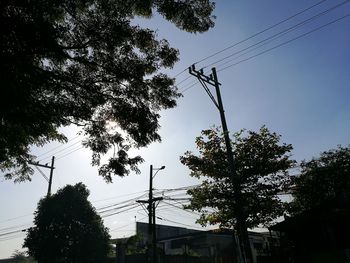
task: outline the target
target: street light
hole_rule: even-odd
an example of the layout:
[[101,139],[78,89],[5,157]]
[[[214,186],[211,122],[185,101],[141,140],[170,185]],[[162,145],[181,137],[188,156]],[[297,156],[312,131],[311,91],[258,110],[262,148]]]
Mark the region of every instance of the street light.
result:
[[153,168],[152,164],[151,166],[151,176],[153,172],[153,171],[157,171],[155,173],[152,177],[152,180],[154,178],[159,171],[165,169],[165,166],[161,166],[160,168]]

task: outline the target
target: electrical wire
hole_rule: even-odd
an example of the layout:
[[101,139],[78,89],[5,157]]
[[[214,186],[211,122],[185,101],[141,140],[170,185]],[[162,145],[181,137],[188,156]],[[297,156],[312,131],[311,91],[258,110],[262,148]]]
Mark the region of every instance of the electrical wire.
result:
[[281,43],[280,44],[263,51],[259,53],[239,61],[235,63],[225,67],[217,70],[217,72],[220,72],[232,67],[235,66],[259,56],[278,48],[297,40],[301,38],[311,34],[317,31],[333,24],[349,17],[350,15],[350,13],[343,16],[329,22],[300,35],[289,40]]
[[203,69],[219,63],[231,57],[241,53],[244,51],[248,50],[259,45],[261,45],[259,47],[271,42],[270,40],[274,40],[279,38],[311,22],[316,19],[317,19],[342,6],[349,3],[349,0],[347,0],[333,6],[328,9],[317,14],[294,25],[290,27],[272,35],[258,42],[240,50],[211,63],[203,67]]
[[[133,223],[130,223],[126,225],[121,226],[113,229],[109,230],[109,232],[112,232],[126,227],[131,225],[135,224],[135,222],[131,222]],[[141,221],[148,217],[149,216],[146,216],[142,218],[139,220]]]
[[22,228],[29,228],[27,227],[31,226],[31,224],[20,224],[22,225],[18,225],[9,227],[1,228],[0,230],[0,234],[3,234],[4,231],[6,233],[10,231],[10,232],[14,229],[18,230],[18,228],[24,229]]
[[76,139],[80,137],[80,135],[78,135],[76,136],[71,139],[67,141],[67,143],[59,145],[58,146],[51,149],[37,156],[36,157],[38,158],[42,156],[47,155],[47,153],[49,153],[61,147],[63,147],[63,146],[68,144]]
[[8,235],[17,233],[22,232],[24,232],[28,229],[19,229],[21,230],[16,230],[8,232],[2,233],[1,232],[0,237]]
[[145,194],[138,196],[121,202],[120,202],[116,204],[113,204],[98,208],[97,209],[97,210],[101,210],[109,208],[115,206],[124,204],[130,202],[128,203],[133,202],[134,202],[138,199],[142,198],[147,194]]
[[166,202],[162,202],[174,208],[176,208],[180,210],[184,211],[193,215],[199,216],[200,214],[200,213],[190,210],[182,208],[183,207],[179,207],[173,204]]
[[[119,198],[128,196],[137,194],[142,193],[148,192],[148,190],[142,190],[144,191],[140,191],[128,194],[116,196],[103,199],[95,200],[91,202],[95,203],[105,201],[106,201]],[[137,198],[139,198],[138,196]]]
[[6,241],[19,238],[23,238],[25,234],[23,233],[22,233],[12,236],[0,238],[0,242],[5,241]]
[[175,224],[184,226],[189,227],[191,227],[193,229],[202,230],[203,232],[203,229],[198,227],[199,226],[190,225],[174,221],[160,217],[156,216],[157,219],[169,222]]
[[246,38],[231,45],[212,54],[203,58],[193,64],[198,64],[223,52],[232,48],[249,40],[270,30],[294,18],[298,16],[327,1],[328,0],[322,0],[292,15],[268,27]]
[[84,146],[80,146],[80,147],[73,150],[63,155],[57,157],[56,160],[62,159],[63,158],[75,152],[84,148]]
[[103,218],[104,218],[119,214],[121,213],[130,211],[138,207],[139,206],[141,205],[139,204],[135,204],[135,205],[127,209],[113,213],[105,215],[100,216]]
[[[166,201],[162,200],[162,208],[164,208],[164,204],[176,209],[190,213],[196,215],[200,215],[199,213],[180,207],[169,202],[170,201],[176,202],[180,205],[184,205],[180,201],[187,203],[187,200],[176,198],[173,197],[178,196],[186,196],[186,193],[178,193],[176,192],[186,191],[201,186],[201,184],[195,184],[197,185],[192,185],[175,188],[161,189],[155,189],[155,194],[162,194]],[[126,200],[113,204],[109,205],[96,209],[102,218],[106,218],[108,217],[126,212],[130,212],[135,209],[142,205],[138,203],[134,203],[134,201],[147,195],[148,190],[140,191],[146,193],[137,197]],[[23,226],[33,225],[31,224],[27,224],[25,225],[18,225],[10,227],[7,227],[0,229],[1,234],[0,235],[1,239],[0,240],[1,241],[9,240],[13,238],[17,238],[16,236],[12,237],[14,235],[23,232]],[[27,214],[25,215],[16,217],[5,220],[1,222],[6,222],[18,219],[33,214]],[[112,213],[107,213],[107,212],[115,211]],[[128,195],[123,195],[120,197],[127,196]],[[107,209],[103,211],[99,211],[99,210]],[[21,229],[15,229],[19,227]],[[9,231],[13,229],[17,230]],[[131,194],[136,194],[135,192]],[[164,195],[167,193],[169,195]],[[107,208],[112,208],[108,209]]]
[[[259,32],[255,33],[248,37],[240,41],[234,43],[229,46],[218,51],[201,59],[194,63],[194,64],[198,64],[209,59],[222,53],[228,50],[260,35],[272,29],[277,27],[282,24],[316,7],[329,0],[322,0],[286,18],[272,25],[267,27]],[[187,67],[173,77],[174,78],[178,77],[180,75],[186,71],[187,71]],[[178,85],[184,82],[188,79],[188,77],[176,84]],[[192,87],[188,87],[185,91],[186,91]]]
[[[223,49],[208,56],[194,63],[197,64],[217,55],[244,42],[273,28],[315,7],[321,4],[326,1],[321,1],[289,17],[263,30],[258,32],[243,40],[233,44],[228,47]],[[272,42],[269,40],[274,40],[278,35],[287,33],[296,27],[295,29],[300,27],[314,19],[315,19],[349,2],[349,0],[340,3],[326,10],[315,15],[308,19],[304,20],[304,21],[293,26],[293,27],[280,32],[262,41],[268,42],[266,43]],[[234,53],[219,60],[209,64],[204,67],[208,67],[222,61],[237,54],[256,46],[260,43],[262,45],[257,47],[253,49],[254,50],[266,44],[262,44],[264,42],[260,41],[254,44],[249,47]],[[258,54],[242,60],[232,65],[231,65],[219,70],[221,71],[225,70],[225,69],[239,64],[243,62],[251,59],[259,55],[261,55],[278,47],[276,47],[263,52]],[[194,87],[199,82],[196,82],[186,87],[183,87],[181,92],[183,93]],[[253,50],[244,53],[245,55]],[[228,61],[223,64],[229,63]],[[329,24],[321,26],[323,27]],[[344,19],[344,17],[339,19]],[[281,44],[283,45],[287,43]],[[311,32],[307,33],[310,34]]]
[[[76,145],[82,142],[82,140],[80,140],[60,150],[53,153],[51,154],[55,156],[56,155],[59,153],[63,152],[70,148],[71,148]],[[51,156],[49,157],[43,158],[38,161],[41,162],[46,159],[51,158]]]
[[27,214],[11,218],[3,220],[4,221],[0,221],[0,224],[5,222],[12,221],[13,221],[17,219],[33,215],[33,213],[28,213],[30,214]]

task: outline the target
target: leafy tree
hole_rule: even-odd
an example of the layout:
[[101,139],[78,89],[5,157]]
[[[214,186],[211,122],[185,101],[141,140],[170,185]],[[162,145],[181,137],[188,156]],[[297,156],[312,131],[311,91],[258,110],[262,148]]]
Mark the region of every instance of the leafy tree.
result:
[[28,253],[36,259],[39,263],[46,262],[54,263],[63,262],[88,263],[105,262],[109,249],[109,235],[100,217],[87,199],[89,192],[84,184],[80,183],[73,186],[68,185],[53,195],[45,198],[40,201],[36,212],[35,211],[34,227],[29,229],[23,246],[28,248]]
[[314,158],[310,161],[303,161],[301,164],[301,172],[299,176],[295,177],[293,181],[294,197],[293,201],[291,202],[290,211],[293,214],[310,209],[323,203],[338,198],[342,199],[350,197],[350,147],[343,147],[339,146],[338,148],[326,151],[320,154],[320,157]]
[[[215,5],[209,0],[191,0],[187,1],[169,0],[60,0],[14,1],[2,0],[0,4],[0,21],[2,32],[0,39],[0,83],[0,171],[16,170],[7,173],[7,178],[13,178],[18,181],[29,180],[33,170],[27,165],[28,161],[35,161],[35,157],[30,154],[30,145],[41,146],[53,140],[64,142],[66,138],[58,129],[63,126],[74,124],[82,128],[82,133],[88,138],[82,143],[93,151],[92,164],[100,166],[99,173],[108,182],[112,181],[113,173],[123,177],[131,170],[138,172],[137,166],[142,160],[141,156],[129,157],[128,150],[132,147],[143,147],[154,141],[160,141],[159,130],[159,110],[176,107],[176,100],[180,95],[174,83],[174,79],[160,72],[163,68],[171,68],[178,59],[178,50],[171,48],[166,40],[157,38],[156,32],[138,25],[135,18],[151,18],[154,13],[158,13],[181,29],[192,33],[205,31],[214,25],[212,13]],[[100,163],[101,156],[114,147],[117,148],[115,155],[102,165]],[[111,124],[117,124],[118,129],[110,129]]]
[[[294,163],[290,158],[291,144],[280,143],[280,135],[270,132],[266,127],[262,127],[258,133],[252,131],[235,133],[231,142],[235,161],[235,168],[241,179],[240,183],[242,191],[243,218],[249,228],[265,225],[284,213],[284,205],[277,195],[289,182],[288,169],[292,167]],[[191,196],[191,203],[186,207],[202,213],[198,221],[201,225],[212,224],[218,224],[225,228],[236,228],[236,214],[234,200],[233,187],[229,172],[224,139],[218,128],[207,129],[203,130],[200,136],[196,138],[196,144],[199,151],[199,155],[187,151],[184,156],[180,157],[181,162],[191,170],[190,176],[203,179],[201,185],[188,191]]]
[[22,263],[27,262],[27,256],[25,252],[17,250],[15,250],[11,257],[13,260],[13,262],[18,263]]

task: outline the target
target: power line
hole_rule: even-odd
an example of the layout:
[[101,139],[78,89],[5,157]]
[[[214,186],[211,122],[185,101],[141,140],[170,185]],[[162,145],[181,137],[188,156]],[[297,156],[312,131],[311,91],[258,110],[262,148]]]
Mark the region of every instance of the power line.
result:
[[21,230],[16,230],[4,233],[2,233],[1,232],[0,237],[8,235],[17,233],[21,232],[24,232],[28,229],[19,229]]
[[[53,153],[51,154],[53,155],[57,155],[59,153],[63,152],[72,147],[82,142],[82,140],[78,141],[60,150]],[[52,157],[46,157],[41,159],[40,158],[39,162],[43,162],[42,161],[47,159]]]
[[164,203],[171,206],[172,207],[179,209],[188,213],[190,213],[198,216],[201,214],[196,212],[195,212],[191,210],[189,210],[182,208],[170,203],[163,201],[163,203]]
[[[141,206],[137,203],[132,203],[145,195],[141,195],[134,198],[128,199],[121,202],[98,208],[96,209],[99,210],[106,209],[115,206],[119,206],[103,211],[97,211],[103,219],[104,218],[130,211]],[[157,194],[172,193],[182,191],[186,191],[194,188],[199,187],[203,184],[196,184],[194,185],[184,186],[176,188],[160,189],[155,189],[155,193]],[[31,223],[27,223],[29,224],[19,225],[13,226],[0,229],[0,231],[8,231],[1,235],[4,236],[12,235],[23,231],[22,227],[27,225],[31,225]],[[180,200],[173,198],[175,196],[179,196],[188,195],[185,193],[180,193],[178,194],[168,195],[164,196],[168,201],[172,201],[176,202],[181,205]],[[180,209],[183,211],[195,214],[199,214],[193,211],[187,210],[165,201],[162,202],[174,208]],[[0,223],[14,220],[31,215],[33,214],[28,214],[19,216],[7,219],[1,222]],[[147,193],[147,190],[134,193],[128,195],[145,192]],[[116,212],[104,215],[103,213],[111,212],[116,210]],[[17,230],[11,231],[7,230],[15,229],[16,228],[22,228]],[[214,184],[217,182],[210,182],[210,184]],[[108,200],[108,199],[97,200],[99,201]],[[128,196],[127,195],[123,195],[118,197]],[[124,208],[127,209],[120,210]]]
[[0,223],[8,222],[9,221],[13,221],[20,218],[26,217],[34,214],[32,213],[28,214],[27,214],[11,218],[3,220],[4,221],[0,221]]
[[181,91],[183,93],[187,91],[197,85],[198,85],[198,82],[196,81],[192,83],[191,84],[191,85],[185,88]]
[[297,40],[301,38],[311,34],[321,29],[340,21],[350,16],[350,13],[343,16],[316,28],[300,35],[273,47],[254,55],[239,61],[226,67],[217,70],[220,72],[249,60],[250,60],[256,57],[264,54],[280,47]]
[[114,215],[129,211],[134,209],[138,207],[139,206],[141,205],[139,204],[135,204],[135,205],[127,209],[113,213],[101,216],[103,218],[109,217]]
[[245,42],[257,36],[274,28],[298,16],[304,13],[321,4],[327,1],[328,0],[323,0],[319,2],[310,6],[284,19],[279,22],[268,27],[248,37],[229,46],[210,55],[194,63],[195,64],[201,63],[202,62],[219,54],[240,44]]
[[[295,17],[321,4],[328,0],[323,0],[287,18],[251,36],[230,46],[212,54],[196,62],[197,63],[203,62],[204,61],[219,54],[244,42],[255,37],[256,36],[261,34]],[[302,22],[297,25],[294,26],[300,27],[301,25],[307,23],[309,19],[310,20],[314,19],[327,13],[340,6],[345,4],[349,2],[350,1],[345,1],[332,7]],[[229,57],[242,52],[247,49],[260,44],[262,42],[261,41],[249,47],[234,53],[220,60],[221,61]],[[187,87],[183,87],[182,91],[180,90],[183,93],[190,89],[199,83],[195,82]],[[263,40],[267,41],[274,37],[272,35],[270,38]],[[278,33],[284,35],[286,30],[285,31]],[[210,64],[205,66],[206,67],[215,64],[213,63]],[[254,50],[264,45],[265,44],[253,49]],[[246,54],[252,51],[247,51],[249,52],[243,53]],[[291,28],[287,29],[287,30],[291,31]],[[230,62],[226,62],[222,64],[226,64]],[[220,61],[216,61],[217,64]],[[243,62],[242,60],[240,63]],[[242,56],[237,56],[240,57]]]
[[186,78],[182,80],[178,83],[176,83],[177,86],[181,84],[187,80],[191,78],[191,76],[187,76]]
[[95,200],[92,202],[95,203],[105,201],[115,199],[122,197],[133,195],[137,194],[142,193],[148,192],[148,190],[143,190],[145,191],[141,191],[127,194],[123,195],[116,196],[103,199]]
[[158,209],[158,215],[163,216],[163,215],[167,215],[170,217],[178,219],[179,218],[184,219],[187,221],[186,219],[189,219],[194,222],[199,219],[199,216],[195,214],[185,213],[180,212],[180,211],[168,206],[160,206]]
[[[332,11],[350,2],[348,1],[350,0],[346,0],[332,7],[313,16],[298,23],[294,25],[275,34],[247,47],[240,50],[211,63],[202,68],[206,68],[226,60],[226,59],[250,49],[260,44],[265,43],[265,44],[271,42],[268,40],[274,40],[285,35],[289,33],[322,16],[327,14]],[[264,45],[260,45],[259,47],[263,46]]]
[[[133,224],[135,224],[135,222],[134,222],[127,224],[113,229],[111,230],[108,231],[111,232],[124,228]],[[146,216],[142,218],[139,220],[141,221],[147,218],[149,216]]]
[[167,219],[160,217],[156,216],[157,219],[173,223],[174,224],[180,225],[188,227],[192,227],[190,228],[200,230],[205,231],[197,226],[185,224],[178,222]]
[[[322,0],[286,18],[254,34],[240,41],[236,42],[235,43],[212,54],[201,59],[193,64],[197,64],[209,59],[228,50],[245,42],[262,34],[298,16],[318,6],[327,1],[328,0]],[[187,68],[186,68],[180,72],[173,77],[174,78],[178,77],[180,75],[185,72],[186,72]],[[176,84],[179,85],[187,80],[189,78],[186,78]],[[192,88],[192,86],[187,88],[182,92],[188,91],[187,90],[191,88]]]
[[62,159],[63,158],[75,152],[84,148],[84,146],[80,146],[80,147],[73,150],[63,155],[57,157],[56,160]]
[[14,229],[18,230],[18,228],[22,228],[30,226],[32,224],[20,224],[22,225],[18,225],[9,227],[2,228],[1,227],[0,232],[8,232],[13,230]]
[[130,202],[128,203],[133,202],[137,201],[136,200],[145,196],[145,194],[138,196],[134,198],[130,199],[114,204],[109,205],[102,207],[96,209],[99,210],[100,210],[109,208],[115,206],[124,204]]
[[40,157],[46,155],[51,152],[70,143],[71,142],[80,137],[80,135],[78,135],[67,141],[67,143],[59,145],[58,146],[51,149],[37,156],[38,159]]
[[23,233],[19,233],[19,234],[12,236],[0,238],[0,242],[2,241],[6,241],[19,238],[23,238],[23,235],[26,235]]
[[122,206],[117,207],[110,209],[105,210],[103,211],[99,211],[99,214],[107,213],[108,212],[120,210],[120,209],[128,207],[135,206],[135,203],[133,202],[131,202]]

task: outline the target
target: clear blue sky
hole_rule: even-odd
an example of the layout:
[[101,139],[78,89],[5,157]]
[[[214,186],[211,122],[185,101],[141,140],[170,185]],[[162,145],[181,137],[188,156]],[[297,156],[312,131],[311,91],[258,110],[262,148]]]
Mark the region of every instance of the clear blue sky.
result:
[[[335,147],[339,144],[348,145],[350,130],[349,116],[350,112],[350,49],[350,16],[300,39],[222,71],[220,69],[280,44],[350,13],[350,3],[340,6],[327,14],[231,62],[221,66],[226,60],[216,64],[219,79],[222,84],[222,95],[229,128],[232,133],[243,128],[256,130],[263,125],[280,134],[284,142],[294,144],[293,157],[297,160],[309,159],[323,151]],[[98,207],[119,202],[142,194],[128,195],[132,193],[145,191],[148,187],[150,163],[157,167],[165,165],[166,169],[160,172],[155,179],[155,188],[174,188],[199,183],[194,179],[189,177],[187,169],[180,164],[179,157],[187,150],[195,150],[194,140],[201,130],[213,125],[220,125],[219,114],[206,94],[199,84],[187,90],[195,81],[194,77],[182,82],[189,75],[186,71],[177,77],[180,91],[186,90],[175,109],[162,112],[161,126],[162,143],[155,143],[138,152],[145,158],[140,175],[131,174],[128,178],[115,178],[114,184],[106,184],[97,174],[97,169],[90,166],[91,154],[86,150],[79,150],[57,160],[54,177],[53,192],[66,184],[71,184],[81,181],[87,185],[91,192],[91,201]],[[174,76],[193,63],[254,34],[318,2],[309,0],[285,1],[276,0],[254,1],[238,0],[236,1],[218,1],[215,9],[216,27],[206,33],[194,35],[182,32],[158,16],[149,21],[142,21],[143,25],[158,30],[159,37],[168,39],[172,46],[177,47],[181,53],[181,60],[169,74]],[[47,184],[38,172],[33,177],[32,182],[17,184],[7,181],[0,182],[1,207],[0,220],[0,229],[23,225],[26,227],[32,220],[32,215],[38,201],[47,192]],[[299,16],[234,48],[228,50],[198,64],[197,67],[202,67],[243,49],[332,7],[343,1],[327,1]],[[115,231],[111,232],[113,238],[133,234],[134,219],[146,221],[144,211],[136,209],[110,217],[105,220],[106,225]],[[0,258],[8,257],[16,249],[21,249],[24,233],[21,237],[5,240],[0,236]],[[160,210],[159,215],[164,218],[194,226],[194,215],[169,210]],[[63,147],[51,152],[58,157],[78,148],[78,144],[65,151],[59,152]],[[57,144],[50,144],[41,149],[32,149],[39,155],[53,148]],[[74,138],[76,130],[72,128],[66,128],[69,138]],[[119,198],[100,201],[99,200],[119,196]],[[80,140],[75,138],[70,145]]]

